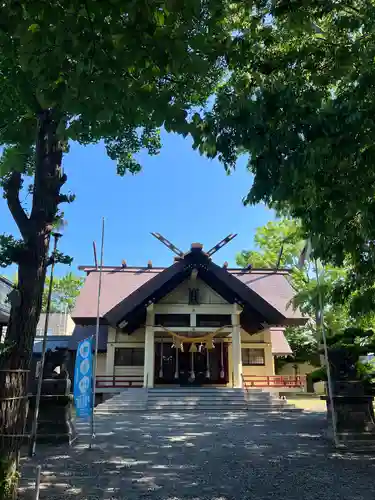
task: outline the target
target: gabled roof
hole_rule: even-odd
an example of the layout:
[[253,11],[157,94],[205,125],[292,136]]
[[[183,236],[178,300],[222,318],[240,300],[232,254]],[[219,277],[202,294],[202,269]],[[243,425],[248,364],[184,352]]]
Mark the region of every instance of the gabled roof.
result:
[[[299,311],[295,311],[287,305],[294,295],[294,291],[288,281],[286,271],[259,270],[243,271],[245,270],[223,268],[213,263],[201,249],[196,248],[167,268],[148,268],[144,269],[124,268],[104,268],[102,275],[102,288],[100,314],[102,322],[117,327],[122,321],[139,322],[144,317],[145,309],[149,303],[157,302],[190,276],[193,269],[198,269],[198,277],[230,303],[237,302],[243,306],[242,316],[258,323],[265,322],[269,324],[303,324],[306,320]],[[82,324],[91,324],[96,316],[96,302],[99,273],[95,268],[86,269],[88,276],[72,314],[73,321]]]
[[[127,297],[131,295],[151,279],[159,274],[164,269],[132,268],[104,268],[102,275],[100,306],[99,316],[103,319],[105,314]],[[74,309],[71,315],[75,323],[85,325],[94,324],[97,312],[97,300],[99,280],[99,271],[91,269],[77,298]]]

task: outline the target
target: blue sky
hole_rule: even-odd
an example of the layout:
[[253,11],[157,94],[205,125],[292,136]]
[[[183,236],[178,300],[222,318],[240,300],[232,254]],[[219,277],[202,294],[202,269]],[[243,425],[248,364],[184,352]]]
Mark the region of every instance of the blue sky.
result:
[[[235,172],[228,177],[219,162],[202,157],[191,146],[191,140],[172,134],[162,133],[163,147],[161,153],[155,157],[149,157],[146,153],[140,155],[143,171],[135,176],[127,175],[122,178],[116,175],[116,164],[108,158],[102,145],[84,147],[73,144],[70,152],[64,159],[64,167],[69,179],[64,190],[77,194],[73,204],[63,206],[68,223],[60,244],[60,249],[74,258],[71,270],[76,271],[79,264],[93,265],[92,241],[96,240],[99,251],[100,242],[101,218],[105,216],[105,238],[104,265],[120,265],[123,258],[131,266],[145,266],[150,258],[155,266],[167,266],[173,262],[173,253],[149,234],[153,231],[161,233],[183,251],[187,251],[192,242],[201,242],[207,250],[230,233],[238,233],[237,237],[215,255],[214,259],[219,265],[228,260],[229,265],[235,266],[235,256],[240,250],[252,248],[255,228],[275,219],[273,212],[261,205],[254,207],[243,207],[242,200],[252,184],[252,176],[247,172],[245,158],[241,159]],[[0,232],[17,234],[16,228],[3,199],[0,199],[1,226]],[[70,269],[59,264],[56,274],[63,274]],[[13,269],[4,269],[1,273],[10,276],[14,273]]]

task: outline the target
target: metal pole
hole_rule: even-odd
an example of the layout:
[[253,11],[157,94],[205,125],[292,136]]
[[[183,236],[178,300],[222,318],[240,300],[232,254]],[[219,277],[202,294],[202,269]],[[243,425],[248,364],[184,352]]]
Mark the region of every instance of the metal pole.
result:
[[326,334],[325,330],[324,321],[323,301],[321,291],[320,281],[317,260],[315,260],[315,268],[318,291],[318,297],[320,313],[320,324],[321,330],[324,349],[324,354],[327,372],[328,392],[328,396],[330,404],[331,410],[332,427],[333,431],[333,436],[335,447],[339,447],[339,443],[337,433],[337,424],[334,403],[333,390],[332,383],[330,366],[329,361]]
[[65,304],[64,325],[64,330],[63,335],[67,335],[67,324],[68,310],[68,306],[69,305]]
[[56,253],[58,240],[62,235],[58,233],[52,233],[54,240],[54,244],[52,256],[50,279],[47,302],[46,311],[44,330],[40,368],[37,389],[34,418],[33,420],[29,446],[29,456],[31,457],[35,454],[37,434],[38,419],[41,395],[46,349],[50,310],[53,285],[53,278],[55,263],[55,255]]
[[94,240],[93,244],[94,260],[95,266],[97,271],[98,267],[97,255],[96,248],[96,244]]
[[93,366],[93,389],[92,387],[93,392],[92,395],[93,395],[91,419],[91,432],[90,449],[92,448],[95,435],[95,429],[94,410],[96,394],[96,385],[97,363],[98,345],[100,322],[100,298],[101,294],[102,272],[103,265],[104,245],[104,226],[105,228],[104,216],[102,219],[101,250],[98,289],[97,306],[96,329],[95,338],[95,352]]
[[41,467],[39,464],[36,469],[36,478],[35,491],[35,495],[34,500],[39,500],[40,488],[40,483]]
[[285,240],[283,240],[282,243],[278,256],[278,257],[276,265],[276,271],[278,271],[280,266],[281,260],[283,253]]

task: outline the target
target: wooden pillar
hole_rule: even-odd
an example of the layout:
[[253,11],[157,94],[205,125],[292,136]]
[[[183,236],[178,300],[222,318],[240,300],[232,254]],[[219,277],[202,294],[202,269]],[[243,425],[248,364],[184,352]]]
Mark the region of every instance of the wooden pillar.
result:
[[154,371],[155,353],[154,330],[154,316],[155,318],[154,305],[152,304],[147,307],[147,311],[145,333],[145,346],[144,369],[144,387],[154,387]]
[[242,363],[241,340],[241,333],[240,320],[239,318],[241,311],[237,304],[234,304],[234,311],[232,314],[232,355],[233,377],[233,386],[236,388],[242,388]]
[[275,367],[274,358],[272,352],[272,340],[271,329],[269,329],[264,331],[264,337],[263,337],[265,345],[264,352],[264,358],[265,362],[266,374],[268,376],[275,375]]
[[108,332],[107,350],[106,355],[106,370],[105,375],[106,373],[105,385],[109,387],[115,384],[114,375],[115,377],[115,345],[117,333],[114,329],[110,328]]
[[108,345],[107,343],[106,365],[106,376],[112,376],[114,375],[114,371],[115,351],[115,347],[113,343],[109,343]]

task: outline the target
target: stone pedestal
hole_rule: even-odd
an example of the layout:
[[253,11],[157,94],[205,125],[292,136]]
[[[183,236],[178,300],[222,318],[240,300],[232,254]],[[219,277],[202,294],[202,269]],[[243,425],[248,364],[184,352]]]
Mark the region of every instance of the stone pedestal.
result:
[[[73,401],[73,396],[69,394],[61,395],[41,395],[39,410],[37,437],[37,443],[45,443],[54,444],[67,443],[70,445],[76,439],[77,435],[74,422],[72,417]],[[28,431],[31,432],[32,422],[34,417],[36,396],[32,394],[29,398]]]
[[[342,396],[338,395],[333,397],[333,401],[336,419],[337,433],[337,437],[341,445],[355,446],[366,443],[368,445],[375,446],[375,426],[373,404],[373,396]],[[321,397],[326,401],[327,409],[327,437],[333,439],[332,416],[331,404],[328,396]]]
[[[328,358],[331,370],[331,374],[333,398],[333,410],[331,407],[331,402],[328,396],[321,397],[326,401],[328,422],[328,436],[333,437],[332,420],[332,411],[334,410],[336,425],[337,437],[340,445],[346,445],[348,449],[358,446],[369,445],[373,448],[375,441],[375,423],[373,405],[372,387],[365,380],[361,380],[358,376],[357,364],[359,359],[358,349],[341,346],[330,348],[328,352]],[[356,331],[352,332],[348,329],[345,333],[353,335],[346,336],[350,344],[354,345]]]

